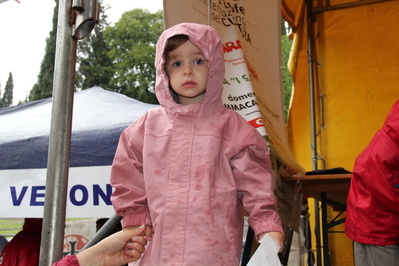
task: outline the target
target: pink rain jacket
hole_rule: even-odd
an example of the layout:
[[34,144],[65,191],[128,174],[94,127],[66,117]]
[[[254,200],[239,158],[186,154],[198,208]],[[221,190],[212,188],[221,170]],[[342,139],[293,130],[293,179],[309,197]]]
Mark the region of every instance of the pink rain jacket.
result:
[[346,235],[351,239],[359,243],[384,246],[399,244],[399,102],[398,100],[391,110],[385,121],[383,128],[378,131],[363,152],[357,157],[354,168],[347,200],[346,223],[345,222]]
[[[271,166],[267,145],[263,137],[238,114],[224,107],[221,98],[224,75],[224,59],[222,44],[215,30],[211,26],[187,23],[175,26],[165,31],[157,42],[155,63],[157,74],[155,91],[161,107],[150,110],[121,134],[111,173],[111,185],[116,188],[111,199],[117,214],[123,217],[123,227],[145,224],[153,226],[154,230],[153,240],[147,248],[140,265],[156,266],[161,265],[222,265],[238,265],[241,251],[243,236],[243,212],[241,201],[249,217],[249,223],[257,235],[263,232],[272,231],[282,232],[281,222],[276,210],[271,178]],[[209,72],[206,95],[200,104],[178,105],[172,98],[169,88],[169,81],[164,69],[165,59],[163,55],[164,48],[169,38],[180,34],[188,35],[192,43],[198,47],[208,62]]]

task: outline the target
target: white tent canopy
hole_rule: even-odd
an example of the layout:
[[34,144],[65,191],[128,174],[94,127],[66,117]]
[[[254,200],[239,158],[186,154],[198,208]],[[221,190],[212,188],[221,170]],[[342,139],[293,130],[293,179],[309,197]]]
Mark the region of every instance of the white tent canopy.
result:
[[[109,172],[119,138],[121,132],[149,109],[158,106],[140,102],[120,94],[104,90],[98,87],[95,87],[75,93],[74,102],[69,180],[68,185],[67,217],[108,217],[114,213],[109,198],[112,190],[109,184]],[[5,186],[0,187],[0,199],[3,203],[0,213],[1,218],[42,217],[43,213],[48,151],[48,144],[50,128],[52,104],[52,99],[48,98],[15,106],[0,109],[0,148],[0,180]]]

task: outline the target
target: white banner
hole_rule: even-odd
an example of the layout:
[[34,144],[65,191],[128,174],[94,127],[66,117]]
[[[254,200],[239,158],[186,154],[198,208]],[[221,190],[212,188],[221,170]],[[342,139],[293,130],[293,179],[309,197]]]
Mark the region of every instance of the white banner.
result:
[[[226,75],[224,81],[224,89],[222,97],[223,102],[226,108],[236,111],[242,116],[264,136],[266,133],[261,113],[258,106],[255,94],[253,89],[251,79],[257,79],[257,76],[252,74],[249,72],[248,63],[244,54],[235,27],[227,27],[223,30],[219,30],[218,32],[224,43],[224,51]],[[239,19],[242,21],[243,17]]]
[[[70,168],[69,175],[66,214],[66,218],[103,218],[110,217],[115,214],[110,199],[113,190],[109,183],[109,179],[111,166],[99,166],[95,167],[78,167]],[[21,218],[30,217],[32,218],[43,217],[43,211],[46,187],[46,173],[47,169],[25,169],[23,170],[0,170],[0,178],[2,185],[0,188],[0,201],[2,205],[0,209],[0,218]]]

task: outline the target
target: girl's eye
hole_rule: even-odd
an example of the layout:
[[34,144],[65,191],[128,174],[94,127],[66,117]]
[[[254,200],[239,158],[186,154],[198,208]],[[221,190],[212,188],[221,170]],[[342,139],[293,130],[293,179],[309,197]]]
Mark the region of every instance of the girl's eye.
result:
[[205,61],[202,59],[196,59],[195,61],[194,59],[194,64],[200,65],[204,63]]
[[178,61],[175,62],[171,65],[174,67],[178,67],[182,65],[182,63]]

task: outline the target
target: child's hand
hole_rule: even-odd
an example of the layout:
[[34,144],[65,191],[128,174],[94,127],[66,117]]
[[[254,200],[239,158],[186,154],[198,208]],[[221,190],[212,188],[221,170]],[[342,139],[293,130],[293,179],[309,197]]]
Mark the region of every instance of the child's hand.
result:
[[[280,247],[279,253],[280,252],[282,252],[284,244],[284,242],[283,235],[279,232],[267,232]],[[259,235],[259,239],[262,239],[266,233],[263,233]]]
[[[145,236],[148,241],[151,241],[152,239],[152,234],[154,233],[153,228],[152,226],[146,225],[143,234],[142,232],[142,236]],[[140,227],[138,226],[132,226],[128,227],[125,227],[131,229]]]

